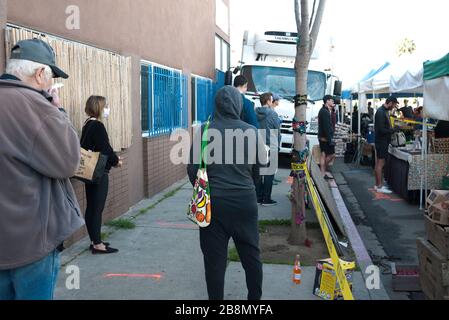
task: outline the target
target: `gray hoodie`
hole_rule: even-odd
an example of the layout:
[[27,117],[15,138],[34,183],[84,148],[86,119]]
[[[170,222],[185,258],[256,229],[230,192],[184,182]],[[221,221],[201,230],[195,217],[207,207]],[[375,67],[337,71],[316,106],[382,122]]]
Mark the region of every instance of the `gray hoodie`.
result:
[[[278,145],[281,140],[280,129],[280,119],[278,114],[273,110],[267,106],[263,106],[256,109],[256,113],[259,124],[259,130],[266,130],[266,143],[269,147],[272,139],[274,139],[273,143],[278,143]],[[273,130],[278,130],[277,133]]]
[[[222,140],[222,151],[223,159],[220,160],[223,164],[211,163],[206,166],[212,194],[222,194],[227,191],[244,190],[251,191],[255,190],[254,180],[258,176],[260,162],[267,163],[266,157],[257,157],[259,150],[266,150],[262,140],[259,136],[256,128],[242,121],[240,118],[243,106],[242,96],[238,90],[231,86],[226,86],[217,92],[215,103],[215,109],[214,116],[209,128],[209,140],[211,136],[211,130],[218,130],[225,141],[225,129],[241,129],[243,133],[253,134],[256,138],[255,144],[251,145],[245,144],[244,148],[237,150],[237,144],[235,139],[228,150],[225,149],[226,143]],[[199,166],[193,163],[192,148],[191,153],[191,161],[188,167],[188,172],[190,180],[193,185]],[[226,153],[229,154],[231,147],[234,156],[233,163],[224,165]],[[237,152],[243,156],[244,162],[238,165],[236,159]]]
[[80,148],[78,136],[66,115],[54,106],[39,92],[19,81],[3,80],[0,83],[0,104],[1,108],[0,125],[0,270],[13,269],[27,265],[44,258],[84,224],[72,186],[69,179],[78,168],[80,159]]

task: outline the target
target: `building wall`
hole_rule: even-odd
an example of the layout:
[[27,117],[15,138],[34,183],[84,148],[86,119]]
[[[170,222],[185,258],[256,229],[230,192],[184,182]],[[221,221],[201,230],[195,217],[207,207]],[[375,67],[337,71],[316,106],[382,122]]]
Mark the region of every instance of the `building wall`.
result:
[[[178,165],[176,166],[172,165],[169,158],[171,149],[175,142],[170,142],[169,137],[162,137],[151,139],[144,139],[143,143],[144,157],[144,189],[146,197],[150,197],[158,193],[162,189],[164,189],[175,183],[186,176],[186,165]],[[158,172],[163,172],[163,174],[158,174]]]
[[[214,47],[213,36],[218,29],[215,24],[215,0],[94,0],[9,0],[15,4],[8,7],[8,21],[71,39],[76,40],[118,52],[122,54],[133,54],[160,64],[166,65],[182,70],[187,68],[193,73],[213,78],[214,62]],[[71,5],[77,5],[80,10],[80,30],[67,30],[66,25],[66,8]]]
[[[133,137],[132,146],[121,154],[124,159],[124,167],[120,169],[112,169],[110,177],[110,189],[104,214],[104,221],[110,220],[124,213],[132,206],[144,198],[153,196],[186,176],[186,166],[172,166],[169,160],[170,149],[173,144],[167,136],[152,138],[142,138],[141,127],[140,66],[141,60],[145,60],[181,70],[188,75],[195,74],[214,79],[215,73],[215,37],[216,33],[229,42],[229,36],[225,35],[215,24],[215,0],[67,0],[0,0],[0,72],[4,69],[4,29],[6,22],[15,24],[115,52],[132,58],[132,78],[131,91]],[[72,4],[80,8],[80,30],[69,30],[66,26],[66,8]],[[86,205],[84,185],[77,181],[73,182],[78,199],[83,211]],[[85,227],[68,240],[68,245],[78,240],[86,234]],[[189,98],[189,123],[191,123],[191,102]],[[191,87],[189,78],[189,93]]]

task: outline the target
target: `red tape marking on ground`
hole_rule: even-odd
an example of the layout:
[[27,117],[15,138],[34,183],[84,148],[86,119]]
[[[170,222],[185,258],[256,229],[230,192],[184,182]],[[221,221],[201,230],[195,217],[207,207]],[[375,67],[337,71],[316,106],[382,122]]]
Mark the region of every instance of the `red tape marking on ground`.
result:
[[139,278],[154,279],[159,280],[163,278],[163,275],[161,274],[116,274],[110,273],[103,276],[106,278]]
[[386,200],[394,202],[400,202],[404,199],[396,198],[388,194],[379,193],[375,191],[375,190],[371,188],[372,189],[368,189],[374,196],[374,197],[373,201]]

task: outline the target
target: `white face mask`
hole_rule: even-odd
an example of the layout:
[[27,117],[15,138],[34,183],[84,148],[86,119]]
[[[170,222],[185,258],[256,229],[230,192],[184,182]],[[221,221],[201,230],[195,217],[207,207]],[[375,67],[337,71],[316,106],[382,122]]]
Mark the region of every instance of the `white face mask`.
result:
[[105,110],[104,108],[104,112],[103,116],[105,119],[109,118],[111,109],[110,108],[106,108]]

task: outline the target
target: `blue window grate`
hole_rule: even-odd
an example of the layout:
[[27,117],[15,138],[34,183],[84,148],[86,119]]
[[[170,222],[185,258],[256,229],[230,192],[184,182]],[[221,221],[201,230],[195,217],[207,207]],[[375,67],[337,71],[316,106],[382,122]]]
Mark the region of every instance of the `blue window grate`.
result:
[[195,90],[196,102],[195,111],[196,109],[194,121],[199,122],[205,122],[212,114],[214,110],[214,85],[211,79],[204,78],[198,77],[194,77]]
[[172,69],[149,65],[142,65],[141,72],[141,83],[142,89],[141,94],[142,104],[141,102],[142,127],[142,131],[146,134],[152,137],[168,134],[179,128],[188,128],[188,88],[187,77],[180,72]]

